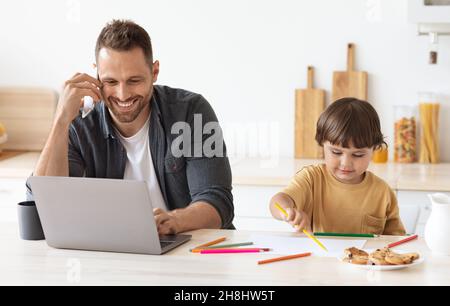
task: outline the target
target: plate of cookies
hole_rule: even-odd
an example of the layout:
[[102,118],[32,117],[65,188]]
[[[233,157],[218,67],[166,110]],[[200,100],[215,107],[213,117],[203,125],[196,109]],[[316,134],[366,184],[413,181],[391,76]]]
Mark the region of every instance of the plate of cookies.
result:
[[363,250],[353,247],[344,250],[344,255],[340,259],[344,262],[363,269],[370,270],[384,271],[391,270],[397,270],[407,268],[421,264],[425,260],[418,253],[396,250],[395,252],[391,249],[386,247],[382,249]]

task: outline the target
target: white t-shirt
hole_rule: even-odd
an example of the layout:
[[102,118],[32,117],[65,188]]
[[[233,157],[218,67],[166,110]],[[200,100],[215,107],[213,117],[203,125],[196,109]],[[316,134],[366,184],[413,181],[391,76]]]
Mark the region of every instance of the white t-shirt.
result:
[[167,211],[167,207],[164,200],[156,175],[152,159],[149,143],[149,136],[150,116],[145,124],[139,132],[133,136],[127,138],[121,135],[119,131],[116,129],[117,134],[119,139],[126,150],[127,154],[127,159],[124,177],[125,180],[133,180],[146,181],[148,186],[151,203],[154,208],[160,208]]

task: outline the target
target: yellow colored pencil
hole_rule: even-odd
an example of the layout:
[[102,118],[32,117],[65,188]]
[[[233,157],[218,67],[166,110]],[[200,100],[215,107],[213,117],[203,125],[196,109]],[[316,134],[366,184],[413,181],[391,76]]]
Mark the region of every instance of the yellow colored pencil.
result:
[[[281,204],[280,206],[277,202],[274,204],[275,206],[282,214],[286,216],[286,218],[288,218],[288,214],[281,206]],[[298,225],[295,225],[295,228],[298,228]]]
[[316,238],[312,235],[305,229],[304,228],[303,232],[307,237],[311,239],[320,247],[327,252],[328,252],[328,251],[324,245]]
[[[327,252],[329,252],[328,251],[324,245],[316,238],[312,235],[305,229],[304,228],[303,232],[307,237],[311,239],[321,248]],[[274,206],[282,213],[287,217],[288,217],[288,215],[286,211],[277,203],[275,203]]]
[[274,204],[277,209],[283,214],[287,217],[288,217],[288,213],[277,203]]

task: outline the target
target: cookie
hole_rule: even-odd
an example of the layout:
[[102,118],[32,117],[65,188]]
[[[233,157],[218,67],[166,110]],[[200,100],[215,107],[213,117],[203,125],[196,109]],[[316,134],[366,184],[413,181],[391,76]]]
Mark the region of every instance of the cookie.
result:
[[358,265],[367,265],[369,261],[369,257],[367,256],[355,256],[351,259],[350,263]]
[[354,264],[361,265],[380,265],[384,266],[389,265],[400,265],[411,264],[420,257],[418,253],[399,254],[394,252],[388,248],[378,249],[370,254],[364,251],[354,247],[343,250],[344,251],[345,256],[344,261]]
[[390,265],[390,263],[385,260],[385,258],[387,255],[389,251],[388,247],[383,249],[378,249],[374,252],[369,255],[369,264],[372,265]]
[[385,261],[392,265],[401,265],[410,264],[412,263],[419,258],[419,254],[415,253],[403,254],[398,254],[392,251],[389,251],[385,257]]
[[370,255],[366,252],[357,248],[353,247],[351,248],[345,249],[344,252],[349,258],[352,258],[354,256],[366,256]]
[[420,258],[420,255],[417,253],[408,253],[404,254],[401,255],[405,256],[410,256],[413,258],[413,262],[414,261]]
[[343,250],[345,254],[345,258],[344,260],[350,263],[360,265],[367,265],[368,263],[368,253],[362,250],[361,250],[354,247]]

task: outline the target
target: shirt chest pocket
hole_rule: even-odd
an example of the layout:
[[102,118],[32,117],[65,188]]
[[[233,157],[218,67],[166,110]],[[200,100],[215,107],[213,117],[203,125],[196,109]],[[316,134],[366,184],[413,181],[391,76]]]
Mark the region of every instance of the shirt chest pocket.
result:
[[376,217],[369,215],[365,215],[363,219],[363,233],[371,234],[375,234],[379,235],[383,234],[386,223],[387,218],[382,218]]
[[182,158],[169,157],[165,159],[165,172],[168,173],[174,174],[178,173],[184,169],[185,167],[185,160],[186,159]]

